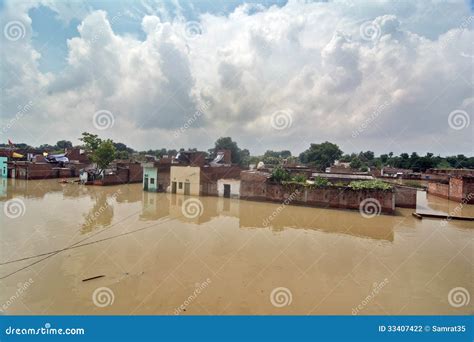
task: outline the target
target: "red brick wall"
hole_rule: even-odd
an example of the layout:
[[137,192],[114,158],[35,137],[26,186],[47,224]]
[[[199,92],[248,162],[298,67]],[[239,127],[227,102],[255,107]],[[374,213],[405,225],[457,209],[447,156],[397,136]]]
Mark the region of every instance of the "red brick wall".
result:
[[243,171],[240,175],[241,179],[240,194],[240,198],[245,199],[255,199],[266,200],[266,195],[267,183],[266,185],[267,178],[264,174],[257,172],[253,172]]
[[201,167],[201,182],[206,182],[206,181],[210,182],[215,181],[216,183],[218,179],[229,178],[240,179],[240,175],[242,170],[239,166],[224,166],[220,167]]
[[117,167],[116,173],[112,174],[107,174],[101,179],[97,180],[92,183],[95,185],[109,185],[131,183],[139,183],[143,181],[143,169],[140,164],[136,163],[131,163],[128,168],[122,167]]
[[75,177],[75,170],[73,169],[66,168],[62,168],[60,169],[56,169],[59,178]]
[[472,204],[474,203],[474,178],[466,177],[451,177],[449,185],[449,193],[450,199],[454,200],[458,202],[463,202],[467,203]]
[[449,190],[448,196],[449,194],[449,199],[456,201],[461,202],[463,198],[463,182],[462,178],[451,178],[449,182]]
[[67,148],[66,151],[66,157],[71,161],[75,160],[81,162],[79,163],[83,163],[87,164],[90,163],[88,156],[85,153],[81,154],[80,151],[82,149],[76,148]]
[[428,185],[428,193],[439,197],[443,197],[444,198],[449,199],[449,184],[440,183],[434,182],[429,182]]
[[374,190],[353,190],[349,188],[324,187],[312,188],[295,185],[283,185],[275,183],[264,183],[259,175],[242,173],[241,180],[241,198],[265,200],[282,202],[291,197],[291,203],[334,208],[355,209],[359,210],[360,203],[367,198],[376,199],[380,204],[380,211],[386,213],[393,213],[395,206],[395,193],[390,191]]
[[214,196],[218,196],[217,179],[230,178],[240,179],[240,175],[242,170],[239,166],[233,166],[211,167],[202,167],[200,176],[201,194],[204,195]]
[[428,193],[432,194],[436,196],[441,197],[455,201],[460,202],[464,202],[470,204],[474,204],[474,178],[470,177],[450,177],[449,184],[430,182],[428,185]]
[[170,169],[168,166],[167,170],[160,171],[160,169],[158,169],[157,178],[157,183],[159,189],[159,187],[160,183],[163,190],[164,191],[166,191],[167,187],[170,186]]
[[416,208],[417,189],[416,188],[408,187],[396,186],[395,189],[395,204],[397,207],[410,208]]
[[463,201],[464,201],[469,204],[474,204],[474,178],[465,179],[465,180],[463,190]]
[[21,179],[36,179],[57,178],[58,176],[57,170],[53,170],[53,164],[45,163],[24,163],[20,164],[13,165],[16,172],[15,177]]
[[141,182],[143,181],[143,169],[140,163],[131,163],[128,165],[129,171],[129,178],[128,180],[130,183]]

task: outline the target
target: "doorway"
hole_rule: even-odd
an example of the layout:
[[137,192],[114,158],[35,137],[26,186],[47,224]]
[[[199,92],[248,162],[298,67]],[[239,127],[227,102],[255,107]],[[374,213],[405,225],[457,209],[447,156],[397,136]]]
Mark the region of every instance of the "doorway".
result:
[[144,180],[144,190],[147,191],[148,191],[148,175],[145,175]]
[[172,188],[171,192],[175,194],[177,190],[177,185],[175,181],[173,181],[172,184]]
[[231,185],[229,184],[224,184],[224,197],[226,198],[230,198],[231,190]]
[[184,185],[184,195],[190,195],[190,184],[189,182],[185,182]]

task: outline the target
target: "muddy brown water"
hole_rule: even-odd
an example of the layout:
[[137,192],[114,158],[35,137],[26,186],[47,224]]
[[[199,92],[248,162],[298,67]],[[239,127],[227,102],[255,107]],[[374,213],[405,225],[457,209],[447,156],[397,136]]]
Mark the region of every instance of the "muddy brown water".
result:
[[[0,309],[5,314],[303,314],[361,314],[468,314],[474,312],[473,251],[474,223],[467,221],[418,220],[411,216],[412,209],[397,209],[396,215],[365,218],[358,212],[294,206],[210,197],[191,197],[143,192],[140,184],[105,187],[61,184],[56,180],[30,181],[2,179],[0,197],[3,210],[0,234]],[[418,192],[419,211],[446,213],[456,210],[458,215],[474,216],[474,206],[462,205]]]

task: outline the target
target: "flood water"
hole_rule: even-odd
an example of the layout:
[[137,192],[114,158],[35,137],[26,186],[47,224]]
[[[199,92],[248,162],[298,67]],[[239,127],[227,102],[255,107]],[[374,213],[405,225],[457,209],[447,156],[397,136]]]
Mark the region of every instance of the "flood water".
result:
[[[365,218],[356,211],[333,210],[210,197],[185,197],[178,195],[143,192],[140,184],[105,187],[61,184],[57,180],[33,181],[3,179],[0,194],[2,208],[13,198],[21,211],[8,215],[3,209],[0,233],[0,308],[4,314],[237,314],[345,314],[403,314],[468,314],[473,312],[474,298],[458,307],[451,305],[447,295],[453,288],[462,287],[473,297],[473,251],[474,223],[467,221],[416,220],[411,214],[413,209],[397,209],[396,215]],[[450,212],[458,208],[457,215],[474,216],[474,206],[463,205],[419,192],[419,212]]]

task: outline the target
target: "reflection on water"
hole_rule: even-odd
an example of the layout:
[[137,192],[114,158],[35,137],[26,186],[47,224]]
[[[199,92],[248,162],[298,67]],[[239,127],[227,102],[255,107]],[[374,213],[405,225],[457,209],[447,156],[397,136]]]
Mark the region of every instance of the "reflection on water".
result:
[[[393,240],[393,226],[398,220],[391,217],[382,217],[378,220],[366,220],[356,212],[343,212],[336,210],[329,210],[296,206],[282,206],[280,212],[278,204],[272,204],[224,198],[204,197],[199,198],[203,206],[202,214],[195,218],[190,218],[183,216],[182,205],[187,198],[182,196],[172,194],[152,193],[143,192],[143,209],[139,219],[151,221],[169,217],[186,222],[202,225],[219,217],[230,217],[235,219],[240,227],[245,229],[260,228],[270,229],[275,232],[282,231],[286,228],[319,230],[327,232],[347,234],[363,237],[391,241]],[[268,217],[273,217],[269,223]]]
[[474,205],[467,205],[452,201],[446,200],[442,198],[428,194],[423,191],[417,191],[417,212],[425,213],[444,214],[449,214],[456,213],[455,215],[457,216],[474,217]]
[[[383,215],[370,219],[364,218],[356,211],[344,211],[210,197],[187,197],[169,194],[143,192],[140,184],[105,187],[62,184],[56,180],[28,181],[8,179],[2,182],[0,202],[16,197],[25,202],[25,213],[16,219],[2,217],[0,263],[30,257],[34,258],[0,265],[1,282],[6,290],[0,293],[0,304],[7,301],[19,282],[32,278],[34,283],[21,299],[8,305],[7,313],[95,314],[171,314],[193,291],[193,285],[212,278],[211,285],[186,312],[198,314],[349,314],[369,294],[374,283],[389,280],[379,295],[362,310],[359,314],[459,314],[472,312],[472,306],[452,308],[445,297],[451,288],[462,285],[474,295],[472,283],[472,221],[451,221],[442,226],[438,220],[412,218],[410,209],[399,209],[394,216]],[[457,204],[419,192],[417,211],[444,212],[453,211]],[[91,303],[90,295],[98,286],[106,286],[114,290],[116,305],[100,310]],[[272,290],[280,286],[291,289],[294,304],[283,309],[273,307],[268,297]],[[183,215],[183,205],[188,198],[198,199],[201,203],[197,215]],[[473,216],[474,205],[462,207],[462,215]],[[72,245],[76,247],[53,255],[47,253]],[[88,283],[81,280],[97,275],[106,276]],[[46,260],[33,264],[38,258],[34,255],[44,255]]]

